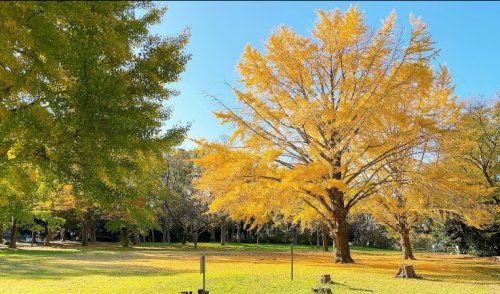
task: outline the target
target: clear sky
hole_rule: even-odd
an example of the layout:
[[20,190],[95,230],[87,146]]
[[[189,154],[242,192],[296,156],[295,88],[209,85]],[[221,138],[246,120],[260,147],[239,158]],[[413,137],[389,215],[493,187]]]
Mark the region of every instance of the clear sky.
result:
[[[377,26],[393,9],[397,12],[399,26],[407,26],[410,13],[421,17],[428,25],[431,34],[441,52],[438,62],[448,65],[459,97],[483,96],[487,99],[500,89],[500,2],[163,2],[169,9],[161,24],[154,28],[154,32],[163,35],[174,35],[189,27],[192,37],[186,49],[193,56],[182,76],[182,80],[173,86],[181,93],[168,103],[173,107],[172,119],[166,125],[191,123],[189,138],[206,138],[210,140],[216,140],[230,131],[229,126],[223,126],[212,116],[212,111],[219,109],[218,105],[206,96],[207,92],[230,104],[236,99],[226,84],[237,85],[238,75],[235,68],[246,43],[261,48],[264,41],[275,27],[283,24],[303,35],[308,35],[316,19],[315,9],[327,10],[337,8],[345,9],[356,4],[364,11],[367,23],[371,26]],[[194,143],[187,141],[183,146],[187,148],[193,147]]]

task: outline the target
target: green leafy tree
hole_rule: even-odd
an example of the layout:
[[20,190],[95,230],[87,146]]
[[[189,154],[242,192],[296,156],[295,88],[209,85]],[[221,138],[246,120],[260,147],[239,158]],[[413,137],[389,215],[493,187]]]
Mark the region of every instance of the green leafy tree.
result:
[[123,246],[127,248],[130,244],[131,234],[134,232],[139,234],[143,234],[149,230],[153,230],[159,228],[157,214],[158,206],[159,208],[158,196],[161,192],[163,168],[166,164],[163,157],[144,157],[139,154],[136,159],[141,162],[138,168],[128,173],[127,178],[128,184],[126,190],[121,190],[115,189],[113,201],[101,207],[106,213],[105,217],[108,221],[107,227],[109,230],[123,232]]
[[34,217],[35,217],[45,222],[46,224],[47,231],[44,242],[44,246],[50,246],[51,244],[52,239],[56,231],[61,228],[62,225],[64,225],[65,221],[63,218],[52,215],[54,214],[50,211],[34,211],[33,213]]
[[150,33],[150,26],[158,23],[166,10],[150,3],[128,2],[91,2],[65,3],[33,2],[15,3],[2,3],[0,15],[1,36],[0,65],[0,155],[1,165],[10,157],[26,154],[24,160],[30,164],[44,163],[63,182],[72,186],[82,220],[82,243],[86,245],[91,213],[109,206],[130,196],[127,190],[130,172],[138,170],[143,158],[160,156],[182,140],[186,127],[176,127],[162,132],[163,123],[170,115],[163,103],[176,93],[165,85],[177,81],[190,57],[182,52],[188,38],[188,33],[166,38]]
[[[38,3],[16,2],[1,2],[0,7],[0,185],[2,192],[0,196],[0,210],[3,214],[0,218],[0,227],[6,222],[11,222],[11,248],[16,246],[15,238],[18,226],[31,218],[30,213],[37,198],[41,194],[37,192],[49,167],[48,163],[44,157],[46,145],[51,140],[53,118],[50,113],[47,97],[57,83],[60,72],[57,64],[52,57],[61,47],[52,40],[57,40],[55,14],[51,13],[46,14],[46,18],[38,17],[43,13],[43,9]],[[45,5],[52,10],[56,7],[55,3]]]

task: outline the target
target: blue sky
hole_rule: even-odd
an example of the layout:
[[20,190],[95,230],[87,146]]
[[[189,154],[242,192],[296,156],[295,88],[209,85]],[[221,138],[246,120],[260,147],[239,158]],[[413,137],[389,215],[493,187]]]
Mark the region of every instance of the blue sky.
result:
[[[179,82],[172,86],[181,93],[168,103],[173,109],[172,119],[166,125],[191,123],[189,138],[206,138],[210,140],[216,140],[231,130],[228,126],[223,126],[212,116],[212,111],[219,109],[218,105],[205,95],[209,93],[230,104],[236,99],[226,84],[237,85],[238,76],[235,67],[246,44],[260,48],[272,29],[282,24],[292,28],[301,35],[308,35],[316,19],[316,9],[328,10],[335,8],[345,9],[356,4],[364,11],[367,23],[371,26],[377,26],[393,9],[397,12],[399,26],[407,26],[410,13],[421,17],[428,25],[431,34],[441,52],[438,62],[448,65],[459,97],[483,96],[490,99],[496,91],[500,91],[500,3],[491,2],[288,2],[163,2],[169,9],[161,24],[153,28],[154,32],[163,35],[174,35],[189,27],[192,36],[186,50],[193,56]],[[195,145],[187,140],[182,147],[190,148]]]

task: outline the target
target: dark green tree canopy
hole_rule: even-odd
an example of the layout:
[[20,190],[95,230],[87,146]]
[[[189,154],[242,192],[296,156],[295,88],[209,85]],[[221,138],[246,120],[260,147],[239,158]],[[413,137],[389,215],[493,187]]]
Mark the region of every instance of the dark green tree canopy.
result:
[[104,205],[140,192],[135,180],[141,178],[138,174],[147,157],[158,157],[183,140],[187,125],[165,130],[162,125],[169,117],[170,112],[164,102],[177,93],[166,85],[178,80],[190,56],[184,53],[183,49],[189,38],[188,32],[172,37],[163,37],[150,33],[150,27],[160,21],[166,10],[151,3],[135,2],[7,2],[0,5],[0,165],[10,164],[13,159],[44,166],[62,182],[71,184],[75,193],[84,203]]

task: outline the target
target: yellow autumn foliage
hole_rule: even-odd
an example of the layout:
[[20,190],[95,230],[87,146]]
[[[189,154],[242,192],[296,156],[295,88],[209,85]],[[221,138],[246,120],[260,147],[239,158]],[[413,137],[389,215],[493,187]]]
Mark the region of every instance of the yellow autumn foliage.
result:
[[417,156],[425,143],[434,141],[455,125],[460,109],[453,92],[448,71],[445,67],[434,68],[430,63],[438,53],[424,23],[420,19],[410,18],[411,31],[401,39],[395,24],[395,13],[390,14],[379,29],[374,30],[365,24],[363,15],[356,6],[346,10],[318,11],[318,19],[310,36],[302,36],[283,25],[273,31],[261,51],[249,45],[245,48],[237,67],[241,76],[242,89],[233,89],[239,105],[235,110],[224,105],[224,110],[214,114],[223,122],[235,126],[235,131],[226,145],[199,141],[200,157],[194,161],[204,170],[198,184],[200,189],[205,189],[214,195],[213,210],[221,210],[242,218],[255,218],[265,222],[270,214],[280,214],[305,221],[301,214],[318,218],[327,223],[342,243],[339,247],[347,247],[345,220],[351,209],[397,180],[397,172],[387,172],[389,164]]

